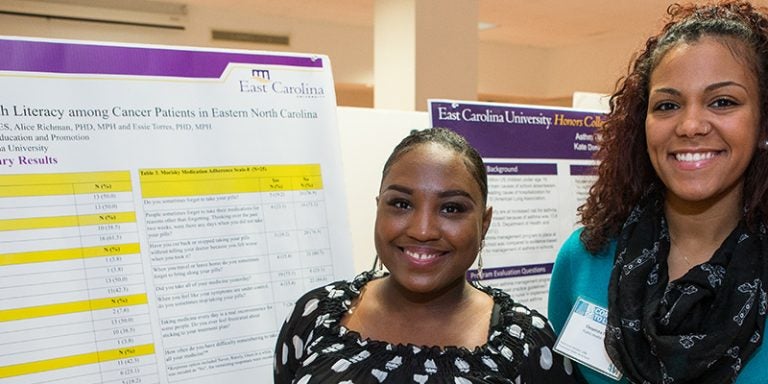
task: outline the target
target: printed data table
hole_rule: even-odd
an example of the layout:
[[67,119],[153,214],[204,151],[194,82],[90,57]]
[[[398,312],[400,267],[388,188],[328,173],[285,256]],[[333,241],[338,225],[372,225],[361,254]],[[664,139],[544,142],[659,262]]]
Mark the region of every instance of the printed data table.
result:
[[84,173],[7,175],[0,177],[0,383],[157,383],[158,374],[150,315],[129,171]]
[[333,280],[333,264],[331,255],[321,173],[319,164],[157,169],[139,169],[148,246],[168,382],[179,382],[202,376],[235,378],[235,372],[256,367],[271,367],[276,335],[298,294]]

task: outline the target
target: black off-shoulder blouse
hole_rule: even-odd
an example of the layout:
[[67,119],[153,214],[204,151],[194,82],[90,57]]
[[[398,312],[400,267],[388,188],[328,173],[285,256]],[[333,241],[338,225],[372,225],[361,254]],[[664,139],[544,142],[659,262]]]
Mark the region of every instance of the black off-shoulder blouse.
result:
[[342,326],[340,321],[367,282],[384,276],[365,271],[352,281],[340,281],[312,290],[300,298],[282,328],[276,343],[274,374],[275,384],[338,383],[343,384],[383,383],[458,384],[481,383],[575,383],[571,361],[552,351],[554,332],[543,316],[512,300],[508,294],[500,290],[476,284],[474,286],[491,296],[495,303],[486,344],[475,348],[404,345],[361,338],[359,334]]

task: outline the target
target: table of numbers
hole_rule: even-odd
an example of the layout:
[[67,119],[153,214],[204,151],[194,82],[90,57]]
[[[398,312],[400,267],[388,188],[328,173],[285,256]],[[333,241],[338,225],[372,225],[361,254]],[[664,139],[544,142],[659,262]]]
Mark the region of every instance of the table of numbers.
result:
[[231,373],[248,369],[271,367],[276,334],[298,295],[333,280],[333,270],[321,173],[319,164],[297,165],[257,165],[222,167],[153,169],[139,169],[149,255],[152,269],[168,383],[180,382],[196,377],[210,376],[213,383]]
[[0,383],[159,383],[151,321],[139,242],[139,236],[129,171],[109,172],[7,175],[0,176]]

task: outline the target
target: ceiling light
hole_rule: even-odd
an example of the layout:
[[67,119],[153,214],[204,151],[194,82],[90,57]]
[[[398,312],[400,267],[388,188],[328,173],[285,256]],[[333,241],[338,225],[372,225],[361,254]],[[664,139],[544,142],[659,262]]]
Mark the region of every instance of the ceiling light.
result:
[[478,25],[478,30],[487,30],[492,29],[498,27],[498,25],[493,23],[485,22],[479,22]]

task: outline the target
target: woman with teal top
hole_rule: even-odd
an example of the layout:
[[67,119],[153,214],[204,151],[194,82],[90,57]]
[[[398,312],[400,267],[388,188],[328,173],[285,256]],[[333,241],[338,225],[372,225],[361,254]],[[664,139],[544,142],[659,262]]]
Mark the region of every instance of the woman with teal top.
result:
[[[548,315],[556,331],[562,333],[573,304],[580,298],[609,309],[603,343],[606,353],[628,383],[768,383],[768,349],[764,344],[766,323],[768,270],[768,82],[768,18],[765,10],[739,0],[709,4],[670,6],[668,22],[659,33],[648,40],[610,100],[611,109],[599,133],[597,180],[580,212],[582,226],[563,245],[556,259],[551,282]],[[580,364],[578,368],[589,383],[614,383],[612,379]]]

